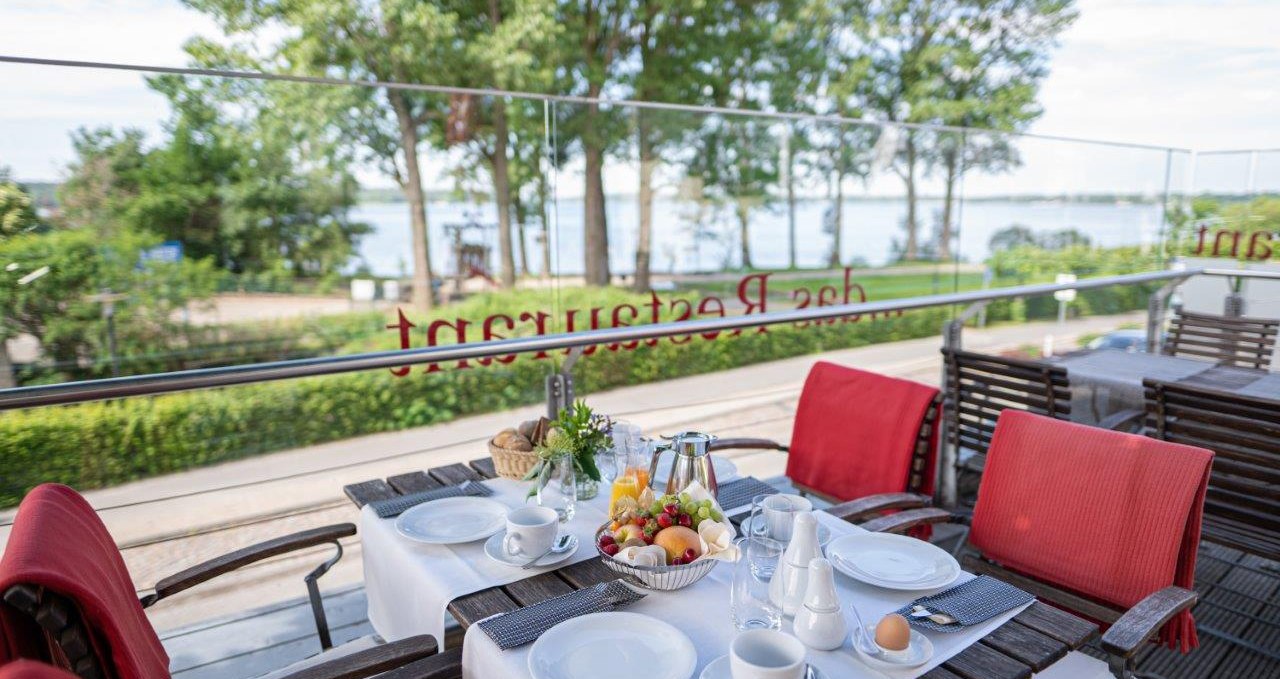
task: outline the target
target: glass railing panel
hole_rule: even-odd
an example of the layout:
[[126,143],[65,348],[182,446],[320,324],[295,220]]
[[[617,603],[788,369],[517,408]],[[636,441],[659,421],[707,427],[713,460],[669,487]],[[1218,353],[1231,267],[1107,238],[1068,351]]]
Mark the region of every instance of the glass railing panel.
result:
[[[1191,183],[1190,198],[1176,248],[1187,266],[1237,267],[1275,270],[1277,240],[1280,236],[1280,153],[1273,150],[1243,150],[1200,153],[1196,155],[1194,178]],[[1194,280],[1181,287],[1174,301],[1190,310],[1208,313],[1240,313],[1252,316],[1280,317],[1280,284],[1266,280],[1216,278]]]

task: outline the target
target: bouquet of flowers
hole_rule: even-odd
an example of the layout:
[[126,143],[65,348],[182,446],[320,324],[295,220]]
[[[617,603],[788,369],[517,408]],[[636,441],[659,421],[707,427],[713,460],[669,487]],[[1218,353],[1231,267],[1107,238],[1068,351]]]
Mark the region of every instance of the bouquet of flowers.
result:
[[552,421],[551,426],[542,443],[534,449],[540,459],[525,476],[523,480],[537,480],[529,492],[529,497],[535,495],[538,489],[546,484],[551,470],[550,460],[557,455],[566,454],[571,455],[576,473],[597,482],[601,480],[600,472],[595,462],[597,452],[609,446],[613,423],[607,416],[595,413],[581,400],[577,400],[569,407],[561,409],[556,420]]

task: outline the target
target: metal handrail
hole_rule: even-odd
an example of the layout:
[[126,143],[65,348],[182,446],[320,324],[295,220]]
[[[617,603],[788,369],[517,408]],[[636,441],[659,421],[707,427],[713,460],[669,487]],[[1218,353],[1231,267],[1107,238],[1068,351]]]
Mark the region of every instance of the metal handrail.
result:
[[220,387],[259,382],[447,362],[659,338],[714,331],[737,330],[806,321],[817,321],[856,315],[891,312],[1051,294],[1063,290],[1086,290],[1112,286],[1182,280],[1197,275],[1243,275],[1238,270],[1190,268],[1084,279],[1069,283],[1037,284],[838,305],[758,314],[642,325],[445,346],[322,357],[15,388],[0,390],[0,411]]
[[466,87],[372,80],[352,80],[323,76],[171,66],[0,55],[0,63],[126,71],[191,76],[276,81],[316,85],[366,87],[443,94],[461,94],[477,96],[506,97],[579,105],[593,104],[644,109],[754,117],[779,120],[806,121],[833,124],[846,124],[966,134],[972,133],[1146,150],[1182,153],[1192,153],[1191,149],[1185,148],[1027,132],[1011,132],[962,126],[853,118],[834,114],[821,114],[685,104],[602,97],[554,94],[475,87]]

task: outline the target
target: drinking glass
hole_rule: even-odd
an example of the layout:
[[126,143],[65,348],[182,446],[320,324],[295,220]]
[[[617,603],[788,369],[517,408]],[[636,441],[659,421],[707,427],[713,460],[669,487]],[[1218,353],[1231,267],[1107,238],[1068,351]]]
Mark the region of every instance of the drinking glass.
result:
[[540,485],[537,491],[537,505],[555,510],[561,523],[569,522],[574,516],[577,498],[576,479],[572,454],[562,453],[553,456],[547,460],[546,482]]
[[740,551],[740,558],[734,565],[731,593],[731,620],[738,630],[759,629],[781,630],[782,610],[769,599],[769,581],[782,555],[783,547],[779,541],[762,536],[739,537],[735,542]]

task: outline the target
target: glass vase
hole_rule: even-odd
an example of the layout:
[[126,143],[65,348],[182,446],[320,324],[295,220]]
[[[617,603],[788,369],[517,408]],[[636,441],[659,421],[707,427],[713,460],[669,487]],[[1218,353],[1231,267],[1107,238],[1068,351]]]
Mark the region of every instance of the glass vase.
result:
[[563,453],[551,457],[544,463],[550,467],[545,482],[537,489],[537,505],[554,509],[562,523],[570,521],[574,515],[578,497],[576,465],[571,454]]
[[576,481],[576,494],[578,499],[587,500],[591,499],[597,496],[599,491],[599,481],[589,478],[584,472],[578,471]]

